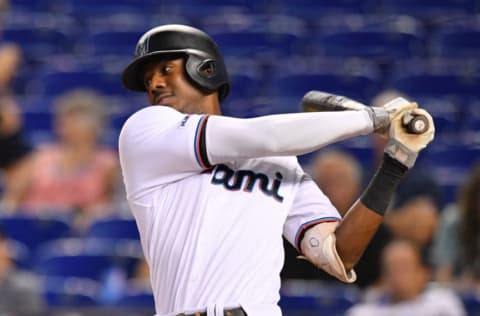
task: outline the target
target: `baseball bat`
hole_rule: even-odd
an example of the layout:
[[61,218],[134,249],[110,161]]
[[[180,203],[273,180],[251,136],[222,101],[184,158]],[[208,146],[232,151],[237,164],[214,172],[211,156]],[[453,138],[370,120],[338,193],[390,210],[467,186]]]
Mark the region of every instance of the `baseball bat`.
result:
[[[341,96],[319,91],[309,91],[302,99],[302,106],[305,112],[318,111],[337,111],[358,110],[362,110],[368,106],[357,101]],[[428,130],[429,126],[429,123],[426,117],[422,115],[414,115],[410,113],[406,113],[403,118],[404,124],[408,133],[415,134],[421,134]],[[396,98],[390,102],[409,102],[402,98]]]

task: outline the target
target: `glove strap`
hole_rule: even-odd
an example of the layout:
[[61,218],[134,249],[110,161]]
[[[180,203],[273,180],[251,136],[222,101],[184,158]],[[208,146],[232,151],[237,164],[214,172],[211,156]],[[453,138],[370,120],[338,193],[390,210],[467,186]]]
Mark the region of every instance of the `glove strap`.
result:
[[396,160],[404,165],[408,168],[412,168],[417,158],[418,154],[414,152],[404,145],[395,139],[390,139],[387,144],[385,148],[384,152],[392,158]]

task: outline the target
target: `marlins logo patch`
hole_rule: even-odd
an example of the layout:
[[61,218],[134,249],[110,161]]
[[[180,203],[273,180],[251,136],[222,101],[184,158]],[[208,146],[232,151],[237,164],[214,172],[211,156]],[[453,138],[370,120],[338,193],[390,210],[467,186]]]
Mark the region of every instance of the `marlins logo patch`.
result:
[[135,55],[138,58],[143,56],[148,52],[148,48],[150,37],[147,37],[143,42],[138,44],[136,48]]

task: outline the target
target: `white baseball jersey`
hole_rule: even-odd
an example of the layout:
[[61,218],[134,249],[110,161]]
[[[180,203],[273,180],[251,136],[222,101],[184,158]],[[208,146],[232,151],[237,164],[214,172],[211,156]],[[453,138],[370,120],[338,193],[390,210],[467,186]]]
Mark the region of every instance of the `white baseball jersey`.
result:
[[271,157],[255,159],[242,159],[209,166],[205,156],[205,144],[200,135],[204,132],[208,116],[202,115],[186,115],[166,106],[150,106],[135,113],[126,122],[121,132],[119,142],[120,160],[129,204],[137,223],[145,256],[149,265],[157,315],[172,315],[185,312],[206,311],[211,315],[223,309],[242,306],[248,315],[276,316],[281,314],[279,307],[280,272],[284,261],[282,234],[296,246],[304,229],[322,221],[340,221],[340,215],[330,202],[298,164],[296,157]]

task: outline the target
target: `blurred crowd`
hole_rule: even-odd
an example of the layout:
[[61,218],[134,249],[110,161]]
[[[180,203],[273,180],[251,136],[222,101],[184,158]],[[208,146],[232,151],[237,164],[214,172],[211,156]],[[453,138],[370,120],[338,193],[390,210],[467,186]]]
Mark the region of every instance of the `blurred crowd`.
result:
[[[24,121],[22,99],[16,95],[13,85],[18,74],[28,72],[21,44],[0,40],[0,188],[0,313],[7,311],[30,315],[41,312],[46,306],[92,305],[114,306],[127,296],[139,298],[133,305],[151,308],[148,268],[139,251],[138,236],[125,236],[115,230],[110,236],[104,230],[96,235],[92,233],[99,222],[117,219],[135,227],[125,202],[116,146],[104,142],[108,127],[111,99],[98,90],[80,87],[60,93],[52,102],[52,136],[46,142],[31,138],[29,122]],[[351,316],[374,315],[466,315],[466,309],[473,306],[480,310],[480,244],[480,164],[472,166],[454,189],[453,199],[447,199],[429,160],[420,160],[404,180],[382,225],[356,268],[358,279],[355,299],[343,306]],[[372,135],[361,154],[362,159],[340,146],[331,146],[303,160],[305,167],[322,190],[343,215],[358,197],[383,153],[384,140]],[[309,297],[323,287],[339,288],[339,282],[307,263],[296,259],[297,252],[286,242],[286,262],[282,274],[285,281],[283,296],[292,298],[302,292],[299,288],[308,289],[303,294]],[[54,255],[105,253],[104,246],[110,260],[101,273],[89,274],[77,265],[78,275],[56,275]],[[68,224],[68,231],[45,239],[48,245],[40,245],[40,240],[22,240],[16,235],[37,237],[28,226],[10,226],[17,219],[25,220],[22,225],[35,218],[45,221],[38,224],[44,230],[46,221],[53,219]],[[375,106],[380,106],[397,96],[402,96],[402,91],[384,90],[368,102]],[[8,2],[4,0],[0,2],[1,16],[7,15]],[[93,236],[105,238],[105,244],[87,241]],[[136,243],[111,242],[117,236]],[[133,263],[117,259],[135,257]],[[94,284],[86,280],[93,275],[97,277]],[[291,306],[285,301],[286,315]],[[70,265],[67,259],[60,264]]]

